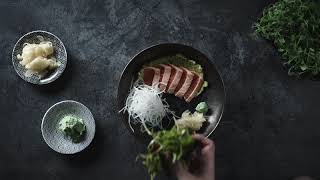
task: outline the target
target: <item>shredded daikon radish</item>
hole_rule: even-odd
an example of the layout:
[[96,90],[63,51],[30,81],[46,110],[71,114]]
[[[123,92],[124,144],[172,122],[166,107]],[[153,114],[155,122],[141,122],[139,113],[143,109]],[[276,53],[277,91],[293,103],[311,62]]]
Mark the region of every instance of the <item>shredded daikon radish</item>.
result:
[[150,132],[147,127],[148,126],[152,128],[158,128],[163,129],[162,122],[163,118],[171,114],[173,115],[173,112],[169,110],[169,106],[165,99],[162,99],[162,93],[163,93],[160,89],[155,86],[149,86],[138,82],[135,83],[128,96],[126,100],[125,107],[120,111],[127,111],[129,116],[128,119],[128,123],[132,131],[134,132],[134,130],[130,123],[136,124],[141,123],[141,131],[146,130],[150,135]]

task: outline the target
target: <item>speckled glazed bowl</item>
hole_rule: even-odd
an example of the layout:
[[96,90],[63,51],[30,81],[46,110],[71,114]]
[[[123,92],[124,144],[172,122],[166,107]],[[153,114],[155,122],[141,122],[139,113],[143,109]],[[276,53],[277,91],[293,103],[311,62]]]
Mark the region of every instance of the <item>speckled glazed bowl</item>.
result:
[[[48,145],[50,147],[57,152],[64,154],[73,154],[81,151],[87,147],[92,141],[94,137],[95,133],[95,122],[92,114],[88,108],[82,104],[78,102],[70,100],[65,100],[67,101],[58,102],[48,109],[44,116],[42,120],[41,129],[43,137],[45,141]],[[74,143],[68,138],[63,135],[58,129],[58,124],[61,119],[67,115],[72,115],[80,118],[83,120],[86,127],[86,132],[82,141],[78,143]]]
[[[61,76],[66,66],[67,62],[67,53],[64,45],[60,39],[58,37],[51,33],[46,31],[36,30],[38,31],[33,31],[28,33],[24,35],[18,40],[13,49],[12,54],[12,62],[15,70],[20,77],[24,80],[30,83],[35,84],[47,84],[54,81]],[[40,43],[40,42],[43,37],[43,40],[52,42],[54,48],[54,52],[53,56],[62,64],[59,67],[52,71],[47,73],[43,78],[41,78],[37,75],[25,76],[26,69],[19,63],[20,61],[21,60],[17,59],[17,55],[22,53],[23,45],[25,43]]]

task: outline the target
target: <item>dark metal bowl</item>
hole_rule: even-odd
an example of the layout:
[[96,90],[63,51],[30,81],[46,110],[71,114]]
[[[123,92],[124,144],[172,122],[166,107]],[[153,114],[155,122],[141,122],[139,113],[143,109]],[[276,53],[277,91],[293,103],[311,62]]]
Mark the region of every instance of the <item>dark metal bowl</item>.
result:
[[[225,91],[223,82],[216,68],[208,58],[201,52],[189,46],[171,43],[164,43],[166,44],[161,44],[150,47],[142,51],[132,58],[130,62],[127,65],[122,73],[120,81],[118,85],[118,106],[119,110],[124,107],[127,96],[128,95],[132,84],[137,78],[138,72],[140,71],[144,64],[148,63],[160,57],[177,54],[182,54],[188,58],[194,60],[202,66],[204,70],[204,79],[208,81],[209,87],[205,88],[204,92],[197,97],[193,99],[190,103],[186,103],[185,101],[171,95],[165,95],[165,97],[170,106],[170,109],[173,109],[179,117],[183,111],[187,109],[193,111],[197,104],[202,101],[207,102],[210,110],[207,119],[207,121],[198,132],[208,137],[216,128],[222,116],[225,102]],[[123,121],[130,132],[139,139],[145,141],[149,139],[146,133],[141,133],[139,127],[140,126],[134,126],[135,132],[130,129],[128,123],[128,113],[122,113]]]

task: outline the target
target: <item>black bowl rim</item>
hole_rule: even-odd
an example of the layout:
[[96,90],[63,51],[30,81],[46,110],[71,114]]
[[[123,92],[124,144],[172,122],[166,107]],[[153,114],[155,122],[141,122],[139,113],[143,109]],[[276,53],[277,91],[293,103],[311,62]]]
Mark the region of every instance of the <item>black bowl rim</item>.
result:
[[[119,112],[123,107],[123,106],[119,100],[120,98],[119,96],[120,84],[122,80],[123,75],[125,72],[128,66],[132,64],[136,58],[138,56],[148,50],[159,46],[166,46],[170,45],[177,46],[182,46],[193,49],[205,57],[206,57],[207,60],[209,60],[209,58],[199,50],[191,46],[185,44],[177,43],[172,43],[166,42],[168,43],[160,43],[152,45],[140,51],[133,56],[126,65],[121,74],[118,83],[117,93],[117,97]],[[223,100],[221,113],[215,126],[210,132],[211,133],[204,134],[204,136],[209,137],[215,130],[219,124],[222,118],[224,112],[226,100],[226,91],[223,79],[222,78],[220,73],[214,64],[210,61],[209,62],[215,69],[219,76],[220,81],[221,80],[223,91],[223,96],[224,94]],[[135,136],[134,132],[131,131],[127,126],[126,122],[123,119],[122,121],[130,132],[132,134]]]

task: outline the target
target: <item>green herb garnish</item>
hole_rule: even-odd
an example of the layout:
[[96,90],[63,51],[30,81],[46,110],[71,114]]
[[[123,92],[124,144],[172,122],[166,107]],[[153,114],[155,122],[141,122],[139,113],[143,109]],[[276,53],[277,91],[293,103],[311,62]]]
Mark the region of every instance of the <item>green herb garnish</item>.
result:
[[285,63],[289,68],[288,75],[295,75],[307,74],[318,75],[320,72],[320,4],[311,0],[278,0],[275,4],[264,10],[262,16],[255,25],[255,31],[265,38],[272,41],[275,45],[285,61]]
[[166,164],[166,160],[171,160],[169,161],[173,164],[178,161],[182,161],[183,163],[187,163],[186,156],[193,149],[195,142],[192,137],[188,130],[184,129],[180,129],[175,126],[170,130],[165,130],[157,132],[152,134],[153,139],[148,146],[146,154],[142,154],[137,157],[141,158],[143,162],[142,162],[147,168],[151,178],[153,180],[158,173],[163,170],[163,168]]

